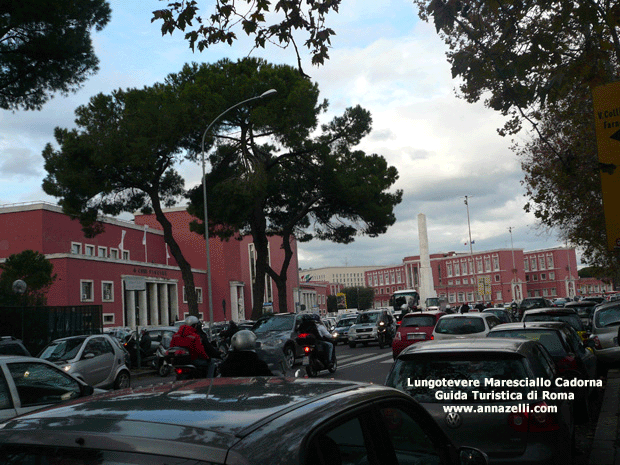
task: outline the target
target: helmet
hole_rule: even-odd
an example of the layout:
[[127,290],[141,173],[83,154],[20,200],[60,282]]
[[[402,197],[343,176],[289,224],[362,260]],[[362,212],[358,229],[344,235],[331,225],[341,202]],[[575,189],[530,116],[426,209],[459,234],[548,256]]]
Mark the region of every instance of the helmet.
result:
[[185,324],[192,327],[199,324],[200,323],[199,319],[195,316],[194,315],[190,315],[185,318]]
[[252,331],[248,330],[240,330],[233,335],[231,339],[231,348],[238,351],[242,351],[253,350],[256,348],[256,341],[257,337]]

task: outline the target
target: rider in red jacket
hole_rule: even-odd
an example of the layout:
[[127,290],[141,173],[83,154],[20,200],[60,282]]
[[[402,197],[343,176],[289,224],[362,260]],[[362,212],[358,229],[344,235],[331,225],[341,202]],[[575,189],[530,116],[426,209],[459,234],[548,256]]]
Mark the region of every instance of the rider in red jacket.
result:
[[201,339],[196,330],[192,326],[185,324],[187,325],[182,325],[172,338],[170,342],[170,347],[183,347],[189,350],[192,361],[200,360],[204,360],[205,364],[209,362],[209,357],[204,349]]

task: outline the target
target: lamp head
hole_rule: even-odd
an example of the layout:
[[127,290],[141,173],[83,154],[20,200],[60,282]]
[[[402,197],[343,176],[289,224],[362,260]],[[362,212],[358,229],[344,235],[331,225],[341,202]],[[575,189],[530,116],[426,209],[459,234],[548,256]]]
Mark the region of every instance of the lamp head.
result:
[[273,89],[270,89],[261,94],[259,97],[262,98],[272,95],[277,93],[277,90]]

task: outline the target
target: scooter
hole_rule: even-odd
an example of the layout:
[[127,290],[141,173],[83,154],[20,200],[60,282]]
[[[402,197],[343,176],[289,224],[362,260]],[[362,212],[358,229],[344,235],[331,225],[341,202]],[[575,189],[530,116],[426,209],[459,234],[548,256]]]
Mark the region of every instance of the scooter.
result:
[[337,360],[334,347],[332,351],[332,359],[328,367],[323,359],[319,354],[316,344],[316,339],[314,335],[307,333],[302,333],[297,336],[296,340],[297,344],[303,347],[304,353],[303,363],[306,367],[306,372],[309,377],[316,377],[321,370],[327,370],[331,373],[334,373],[337,369]]
[[171,347],[166,350],[164,361],[170,366],[175,374],[177,382],[180,380],[191,379],[212,378],[217,376],[217,365],[219,365],[218,361],[212,359],[208,368],[198,367],[192,362],[190,353],[188,349],[183,347]]
[[378,325],[377,331],[377,335],[379,347],[381,350],[385,345],[389,345],[387,331],[388,333],[388,328],[384,321],[380,321]]

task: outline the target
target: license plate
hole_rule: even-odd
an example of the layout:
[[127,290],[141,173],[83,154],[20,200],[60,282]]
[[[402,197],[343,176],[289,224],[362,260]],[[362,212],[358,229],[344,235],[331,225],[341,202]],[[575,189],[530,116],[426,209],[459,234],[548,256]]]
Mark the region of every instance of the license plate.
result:
[[360,335],[359,338],[361,339],[365,338],[369,338],[371,336],[369,335]]
[[410,340],[421,340],[425,339],[425,334],[420,334],[410,333],[407,335],[407,339]]
[[308,356],[304,356],[302,360],[302,364],[304,365],[308,365],[309,363],[309,358]]

